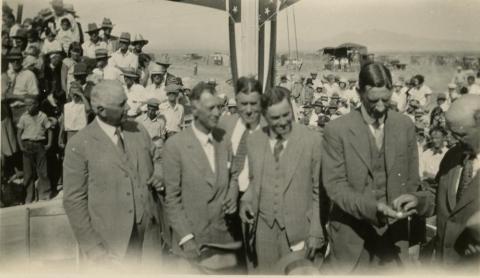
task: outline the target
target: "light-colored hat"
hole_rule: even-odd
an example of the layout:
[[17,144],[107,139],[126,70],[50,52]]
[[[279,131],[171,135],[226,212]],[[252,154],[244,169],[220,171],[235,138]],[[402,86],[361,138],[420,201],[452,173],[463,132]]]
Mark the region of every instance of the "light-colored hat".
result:
[[152,64],[151,67],[150,71],[151,75],[158,74],[162,74],[165,72],[163,71],[162,70],[162,69],[160,65],[156,64]]
[[65,3],[63,8],[64,8],[65,11],[70,13],[75,14],[76,12],[74,8],[73,4],[67,3]]
[[90,34],[88,33],[97,32],[101,30],[102,29],[98,28],[98,27],[96,23],[89,23],[88,26],[87,32],[86,30],[85,33]]
[[38,59],[33,56],[29,55],[27,55],[24,59],[22,64],[23,68],[27,68],[31,66],[33,66],[37,64]]
[[290,252],[279,260],[275,265],[275,274],[280,275],[320,275],[319,270],[316,265],[320,264],[324,261],[319,262],[315,262],[315,264],[311,261],[305,258],[305,251],[301,250],[301,251]]
[[341,83],[348,84],[348,80],[346,78],[342,77],[341,77],[339,81],[339,83]]
[[165,57],[161,57],[161,58],[155,61],[155,63],[166,68],[168,68],[171,64]]
[[52,1],[49,3],[53,6],[51,7],[62,8],[64,7],[63,0],[52,0]]
[[228,101],[227,106],[230,107],[237,107],[237,104],[235,99],[234,98],[230,98]]
[[133,68],[123,68],[122,71],[122,75],[127,77],[138,78],[140,76],[137,70]]
[[95,50],[95,58],[97,59],[108,58],[110,57],[108,53],[108,50],[103,48],[100,48]]
[[180,91],[182,87],[176,84],[170,84],[165,87],[165,90],[167,94],[172,93],[177,93],[177,95]]
[[[130,33],[126,32],[122,32],[119,38],[120,43],[121,42],[125,42],[130,43],[131,39],[131,37]],[[102,27],[103,28],[106,28],[104,27],[103,26],[102,24]]]
[[42,21],[46,21],[54,17],[53,13],[50,9],[46,8],[47,9],[43,9],[39,11],[39,16],[44,20]]
[[147,106],[151,106],[159,108],[157,107],[160,105],[160,101],[158,99],[154,98],[151,98],[146,101]]
[[104,18],[101,26],[102,29],[106,28],[110,28],[110,29],[114,27],[113,23],[112,22],[109,18]]
[[448,86],[449,89],[456,89],[457,87],[458,86],[454,83],[449,83]]
[[141,34],[137,33],[136,35],[135,33],[134,40],[133,38],[132,43],[139,42],[143,42],[145,45],[148,44],[149,41],[143,38],[143,36]]

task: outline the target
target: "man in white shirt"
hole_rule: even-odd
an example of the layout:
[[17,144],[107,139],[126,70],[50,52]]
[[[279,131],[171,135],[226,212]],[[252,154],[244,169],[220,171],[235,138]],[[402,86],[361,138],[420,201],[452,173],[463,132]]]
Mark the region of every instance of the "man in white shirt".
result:
[[138,71],[132,68],[128,68],[123,70],[122,74],[124,78],[125,85],[124,86],[125,92],[128,98],[127,102],[130,107],[128,114],[129,117],[134,117],[138,116],[141,112],[142,107],[146,102],[148,100],[145,92],[145,88],[137,83],[139,78]]
[[440,163],[448,150],[445,145],[446,130],[436,127],[429,131],[431,147],[419,154],[420,170],[419,174],[422,180],[433,181],[437,174],[440,166]]
[[321,100],[316,100],[313,105],[314,107],[314,111],[311,115],[309,121],[309,126],[317,127],[318,125],[318,120],[320,116],[324,116],[324,108],[323,104]]
[[129,51],[130,41],[130,33],[123,32],[120,36],[119,41],[119,49],[112,54],[109,61],[109,65],[120,68],[129,68],[138,69],[138,56]]
[[165,68],[160,65],[156,63],[153,63],[150,68],[151,84],[149,84],[146,88],[146,90],[151,98],[155,98],[161,102],[162,103],[166,101],[167,101],[167,97],[165,89],[166,77],[166,68]]
[[476,84],[475,80],[475,76],[472,74],[467,77],[468,91],[468,93],[471,94],[480,95],[480,85]]
[[116,67],[110,66],[108,62],[110,57],[108,54],[108,50],[104,48],[100,48],[95,50],[95,54],[97,63],[95,68],[92,73],[100,80],[115,80],[121,83],[125,83],[122,77],[122,71]]
[[164,151],[163,164],[165,188],[166,192],[165,203],[165,210],[173,231],[172,252],[181,257],[193,260],[199,259],[201,245],[208,243],[230,243],[234,241],[231,229],[225,218],[225,214],[230,214],[236,212],[236,202],[224,207],[224,199],[229,193],[230,157],[228,143],[223,136],[217,136],[219,131],[216,127],[220,116],[220,104],[211,87],[204,82],[200,82],[193,88],[191,96],[195,120],[192,126],[175,135],[172,139],[167,140]]
[[179,85],[171,84],[166,87],[167,97],[168,101],[161,104],[159,112],[166,117],[166,122],[167,138],[168,138],[181,131],[184,115],[184,108],[182,104],[177,103],[177,98],[181,88]]
[[87,41],[83,43],[82,47],[84,56],[94,59],[96,58],[95,53],[96,49],[107,49],[107,46],[105,42],[101,41],[99,36],[99,32],[101,29],[97,27],[96,23],[90,23],[89,22],[87,31],[85,33],[89,34],[90,39]]
[[392,94],[392,98],[391,99],[397,103],[397,107],[399,112],[402,113],[405,111],[407,104],[407,97],[404,91],[402,91],[402,87],[403,87],[401,83],[397,81],[393,84],[394,89]]
[[428,102],[428,98],[432,93],[431,89],[427,86],[424,84],[425,78],[421,75],[415,75],[412,79],[414,83],[414,87],[409,91],[410,99],[414,99],[418,100],[421,106],[422,107],[426,107],[425,106]]
[[73,33],[74,41],[80,42],[80,31],[77,25],[77,23],[73,15],[67,12],[66,11],[63,2],[63,0],[53,0],[51,3],[53,11],[54,11],[54,18],[56,31],[59,31],[61,28],[61,23],[62,19],[66,18],[72,23],[71,25],[71,29]]
[[339,87],[337,83],[335,81],[335,75],[331,74],[330,73],[327,77],[327,80],[328,82],[324,84],[324,87],[328,96],[331,97],[334,93],[338,93]]

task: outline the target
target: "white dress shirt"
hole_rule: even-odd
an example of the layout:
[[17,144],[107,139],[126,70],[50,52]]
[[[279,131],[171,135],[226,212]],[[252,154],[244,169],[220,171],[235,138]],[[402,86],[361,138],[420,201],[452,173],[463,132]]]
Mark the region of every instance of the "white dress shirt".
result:
[[409,91],[410,99],[414,99],[419,101],[419,102],[422,107],[426,105],[427,103],[427,95],[431,95],[432,93],[431,89],[427,86],[426,85],[422,85],[419,89],[415,88],[413,88]]
[[159,105],[159,112],[166,117],[166,127],[167,131],[179,132],[181,131],[181,127],[183,123],[184,112],[184,108],[183,105],[177,103],[173,108],[169,102],[165,102]]
[[211,169],[214,174],[215,172],[215,165],[215,152],[213,142],[213,138],[211,133],[207,134],[201,131],[196,127],[195,123],[192,124],[192,129],[197,139],[199,140],[202,147],[206,155]]
[[[239,145],[243,134],[247,128],[243,122],[241,118],[239,118],[233,130],[231,139],[232,149],[233,154],[236,155],[238,150]],[[243,192],[247,190],[249,183],[248,155],[246,156],[243,168],[238,177],[239,189],[240,192]],[[260,124],[258,124],[255,130],[249,130],[249,135],[255,131],[260,129]]]
[[[96,117],[97,122],[100,127],[106,134],[115,146],[116,146],[118,141],[118,137],[116,133],[116,127],[106,123],[101,120],[100,118]],[[123,134],[121,134],[122,138],[124,138]]]
[[108,64],[115,67],[128,68],[132,68],[137,69],[138,67],[138,56],[129,51],[128,51],[124,54],[122,53],[120,49],[115,52],[114,52],[112,56],[109,60]]
[[448,150],[449,149],[445,147],[441,149],[442,153],[438,154],[434,154],[433,150],[432,149],[428,149],[423,152],[420,153],[420,176],[422,179],[431,178],[435,178],[439,170],[439,167],[442,160],[445,154]]
[[89,58],[94,59],[96,58],[95,51],[97,49],[106,49],[107,47],[106,43],[102,41],[98,41],[97,43],[93,43],[91,40],[84,42],[82,46],[83,51],[83,55]]

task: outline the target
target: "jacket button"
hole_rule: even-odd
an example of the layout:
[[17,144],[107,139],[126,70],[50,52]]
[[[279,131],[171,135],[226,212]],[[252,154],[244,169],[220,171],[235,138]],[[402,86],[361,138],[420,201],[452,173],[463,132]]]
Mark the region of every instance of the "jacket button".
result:
[[398,176],[401,176],[401,173],[398,173]]
[[133,210],[131,209],[127,212],[129,213],[133,213]]
[[126,195],[129,196],[132,194],[129,192],[127,192]]

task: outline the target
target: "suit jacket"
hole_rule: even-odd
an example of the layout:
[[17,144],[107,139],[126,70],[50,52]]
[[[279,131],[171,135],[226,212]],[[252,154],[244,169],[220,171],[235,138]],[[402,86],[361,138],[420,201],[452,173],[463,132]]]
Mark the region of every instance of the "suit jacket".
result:
[[[352,270],[366,244],[376,240],[374,226],[383,226],[377,216],[375,189],[372,176],[372,166],[369,145],[369,131],[363,119],[359,108],[348,114],[330,122],[325,128],[323,145],[322,168],[323,183],[327,194],[332,203],[329,214],[329,233],[332,250],[331,257],[333,263],[343,267],[342,271],[348,272]],[[407,193],[415,193],[419,184],[418,161],[418,153],[414,126],[410,119],[394,111],[389,111],[384,126],[384,132],[385,156],[387,175],[386,198],[389,203],[402,194]],[[417,194],[420,198],[419,214],[426,213],[427,196]],[[404,231],[407,223],[403,221]],[[397,225],[403,222],[398,221]]]
[[[235,115],[226,115],[221,117],[218,124],[218,128],[222,130],[224,130],[225,136],[224,134],[226,142],[231,142],[232,135],[234,131],[237,124],[238,120],[240,120],[240,116],[237,114],[233,114]],[[262,115],[259,124],[261,128],[265,127],[268,125]]]
[[214,143],[216,171],[212,172],[206,155],[199,141],[195,135],[191,126],[167,140],[164,150],[163,163],[164,179],[166,191],[165,204],[166,213],[173,231],[173,244],[174,252],[180,253],[178,242],[188,234],[193,234],[198,244],[211,243],[227,243],[233,241],[231,234],[228,230],[228,226],[222,210],[222,203],[228,191],[230,154],[226,143],[223,137],[216,136],[214,131]]
[[472,242],[468,235],[464,233],[465,226],[467,221],[475,212],[479,211],[479,198],[480,176],[478,172],[458,202],[456,200],[456,186],[462,173],[462,165],[464,158],[462,146],[458,145],[448,151],[441,163],[437,177],[438,185],[436,202],[437,230],[436,252],[438,260],[450,266],[457,265],[462,262],[469,261],[463,255],[467,244]]
[[[70,223],[80,247],[87,255],[91,251],[105,250],[121,257],[125,255],[134,222],[134,193],[141,202],[135,207],[143,207],[142,223],[144,223],[147,231],[153,230],[158,220],[156,204],[146,182],[154,172],[154,165],[152,161],[153,146],[146,130],[135,122],[128,122],[123,125],[123,133],[129,159],[128,163],[124,163],[118,150],[106,133],[102,130],[97,121],[94,121],[69,140],[65,150],[64,169],[64,189],[63,204]],[[135,192],[131,193],[133,184]]]
[[[286,159],[285,163],[286,167],[285,172],[283,199],[284,222],[289,242],[294,244],[307,239],[309,237],[324,237],[320,223],[319,189],[320,185],[320,174],[321,140],[320,136],[302,125],[293,123],[292,131],[288,138],[288,142],[286,148],[283,152],[282,159]],[[247,202],[251,203],[258,220],[260,202],[262,202],[261,187],[266,186],[272,186],[268,182],[262,180],[266,152],[271,152],[268,133],[268,126],[251,134],[247,141],[250,181],[249,187],[241,199],[242,202]]]

